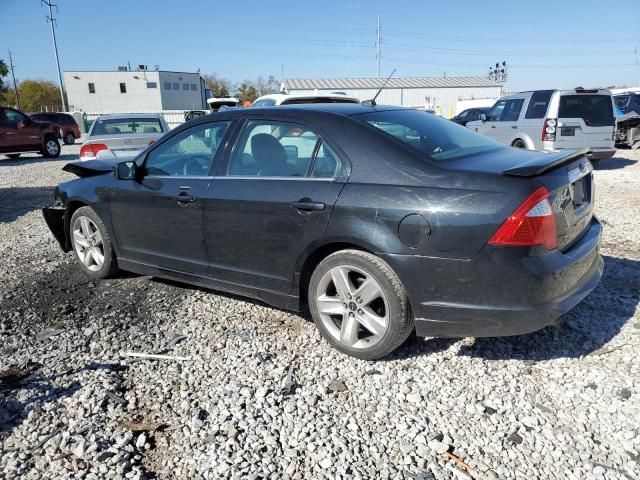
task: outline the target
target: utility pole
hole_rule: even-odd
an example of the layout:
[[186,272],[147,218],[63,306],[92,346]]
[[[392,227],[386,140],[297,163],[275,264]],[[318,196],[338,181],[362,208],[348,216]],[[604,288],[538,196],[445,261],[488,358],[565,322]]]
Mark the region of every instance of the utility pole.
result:
[[381,54],[381,36],[380,15],[378,11],[377,18],[377,27],[376,31],[377,37],[376,45],[377,47],[376,57],[377,61],[377,78],[381,77],[380,76]]
[[62,109],[65,113],[68,109],[65,101],[64,94],[63,85],[61,73],[57,45],[55,31],[55,19],[53,16],[53,7],[57,9],[57,5],[53,4],[50,0],[41,0],[41,4],[47,5],[49,8],[49,15],[46,17],[48,22],[50,23],[54,50],[58,75]]
[[10,67],[12,75],[13,80],[17,106],[18,110],[21,110],[20,103],[19,94],[15,77],[13,60],[12,57],[11,51],[9,49],[9,57]]

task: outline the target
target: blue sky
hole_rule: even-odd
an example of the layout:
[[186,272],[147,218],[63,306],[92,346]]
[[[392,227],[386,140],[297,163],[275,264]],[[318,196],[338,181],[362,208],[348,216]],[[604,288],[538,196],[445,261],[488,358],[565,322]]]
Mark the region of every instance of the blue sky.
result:
[[[268,1],[217,2],[209,0],[58,0],[58,41],[62,70],[115,70],[118,65],[158,64],[164,70],[212,72],[235,81],[273,74],[279,78],[283,67],[285,78],[372,77],[376,75],[375,45],[376,13],[380,11],[382,27],[382,74],[397,68],[397,76],[472,76],[486,74],[489,65],[505,59],[510,66],[507,90],[584,86],[640,85],[640,32],[638,0],[618,0],[609,4],[592,0],[554,2],[506,1],[373,1],[351,0],[312,2],[278,2]],[[45,19],[47,13],[38,0],[0,0],[0,58],[6,59],[9,47],[13,53],[18,81],[31,78],[57,79],[49,29]]]

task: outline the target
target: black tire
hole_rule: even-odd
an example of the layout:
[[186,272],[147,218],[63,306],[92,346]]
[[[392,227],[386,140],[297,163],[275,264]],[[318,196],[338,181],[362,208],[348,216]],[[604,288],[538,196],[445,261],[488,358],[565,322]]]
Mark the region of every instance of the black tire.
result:
[[73,132],[68,132],[64,134],[63,141],[66,146],[67,145],[73,145],[75,142],[76,138]]
[[519,139],[516,139],[513,143],[512,145],[514,148],[527,149],[527,145],[526,144],[523,140]]
[[[86,275],[94,279],[102,279],[115,276],[118,272],[117,262],[116,257],[109,234],[103,223],[98,215],[91,207],[86,206],[77,209],[72,216],[69,225],[69,235],[73,252],[76,257],[81,268]],[[92,269],[86,266],[79,254],[74,233],[74,227],[81,217],[86,217],[91,221],[98,231],[102,239],[102,252],[104,260],[100,269]]]
[[16,153],[14,154],[6,154],[7,157],[11,159],[18,159],[21,155],[20,153]]
[[[330,255],[320,262],[311,276],[308,293],[309,307],[314,321],[322,336],[337,350],[347,355],[366,360],[374,360],[386,356],[403,344],[413,331],[414,322],[406,292],[398,277],[388,264],[373,254],[357,250],[342,250]],[[383,337],[373,346],[369,348],[349,348],[334,338],[326,327],[319,313],[316,300],[322,278],[332,269],[341,266],[350,266],[363,270],[375,280],[383,291],[388,303],[388,325]]]
[[58,158],[61,153],[61,147],[60,143],[58,139],[52,136],[47,136],[45,138],[42,150],[42,155],[46,158]]

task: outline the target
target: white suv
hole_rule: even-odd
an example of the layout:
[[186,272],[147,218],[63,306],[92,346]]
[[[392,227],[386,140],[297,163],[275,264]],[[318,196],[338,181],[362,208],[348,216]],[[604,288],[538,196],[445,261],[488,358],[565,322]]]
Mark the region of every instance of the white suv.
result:
[[574,90],[542,90],[523,92],[500,98],[486,114],[481,116],[481,120],[467,122],[467,127],[508,145],[531,150],[554,151],[565,149],[588,148],[591,152],[589,156],[593,160],[611,157],[615,152],[614,143],[615,121],[612,96],[610,90],[589,90],[578,88]]
[[325,93],[313,92],[315,93],[291,93],[293,94],[282,93],[270,94],[259,97],[253,102],[252,107],[258,108],[261,107],[267,107],[281,105],[306,104],[313,103],[361,103],[357,98],[347,96],[346,94],[337,92]]

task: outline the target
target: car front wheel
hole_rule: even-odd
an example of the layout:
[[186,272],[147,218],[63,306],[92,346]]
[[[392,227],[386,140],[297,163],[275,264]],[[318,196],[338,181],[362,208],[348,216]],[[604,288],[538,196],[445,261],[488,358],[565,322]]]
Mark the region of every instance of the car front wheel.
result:
[[51,136],[46,138],[44,142],[43,151],[43,156],[49,158],[56,158],[60,156],[61,150],[60,142],[55,138]]
[[75,211],[70,222],[70,237],[74,252],[84,273],[90,277],[100,279],[112,276],[118,271],[115,256],[109,234],[100,218],[92,208],[85,206]]
[[371,360],[383,357],[398,348],[408,337],[413,329],[413,322],[406,293],[399,279],[387,263],[373,254],[356,250],[343,250],[328,256],[318,265],[311,278],[308,295],[309,306],[315,323],[322,335],[331,345],[342,353],[362,359]]

